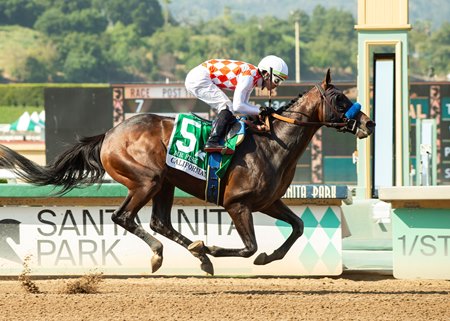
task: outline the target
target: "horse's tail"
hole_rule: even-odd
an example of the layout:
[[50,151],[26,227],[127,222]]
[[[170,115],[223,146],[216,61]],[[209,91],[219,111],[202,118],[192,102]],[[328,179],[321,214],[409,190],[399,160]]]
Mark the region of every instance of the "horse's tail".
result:
[[45,166],[41,166],[5,146],[0,145],[0,168],[5,168],[9,169],[16,174],[19,178],[28,183],[39,186],[54,185],[61,188],[56,194],[61,195],[71,190],[78,185],[84,184],[89,185],[96,183],[101,183],[105,170],[101,164],[100,155],[100,151],[105,135],[104,134],[96,136],[83,138],[78,138],[76,144],[56,157],[54,161]]

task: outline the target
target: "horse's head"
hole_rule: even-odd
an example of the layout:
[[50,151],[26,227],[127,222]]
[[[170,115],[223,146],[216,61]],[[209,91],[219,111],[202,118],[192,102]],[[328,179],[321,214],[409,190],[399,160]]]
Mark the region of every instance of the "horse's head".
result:
[[360,103],[354,103],[340,90],[331,84],[331,79],[330,70],[328,69],[326,76],[321,84],[316,85],[317,94],[320,95],[321,103],[317,111],[320,122],[328,124],[333,124],[333,126],[328,126],[337,128],[341,131],[351,132],[359,138],[361,139],[367,137],[373,133],[375,126],[375,122],[370,119],[367,115],[360,111],[361,107]]

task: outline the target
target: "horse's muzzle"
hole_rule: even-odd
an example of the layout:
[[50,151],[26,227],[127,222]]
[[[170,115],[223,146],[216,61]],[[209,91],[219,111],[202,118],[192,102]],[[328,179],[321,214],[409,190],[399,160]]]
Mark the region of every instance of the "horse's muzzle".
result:
[[356,135],[359,139],[363,139],[368,137],[369,136],[374,132],[376,124],[375,123],[375,122],[369,119],[366,121],[361,121],[358,127],[358,131],[357,131]]
[[376,125],[374,121],[364,113],[363,112],[359,112],[355,119],[356,119],[357,123],[357,127],[358,129],[355,135],[360,139],[366,138],[371,135],[374,131]]

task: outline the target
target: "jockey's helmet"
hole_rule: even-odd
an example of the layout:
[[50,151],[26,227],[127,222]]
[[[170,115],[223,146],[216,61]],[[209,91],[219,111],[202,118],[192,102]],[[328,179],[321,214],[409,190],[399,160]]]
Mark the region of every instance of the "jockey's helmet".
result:
[[[271,81],[276,85],[280,85],[282,81],[286,80],[288,77],[288,67],[284,60],[274,55],[270,55],[263,58],[258,65],[258,68],[265,77],[266,81],[270,74],[270,70],[272,67],[272,77]],[[267,73],[262,73],[265,71]]]

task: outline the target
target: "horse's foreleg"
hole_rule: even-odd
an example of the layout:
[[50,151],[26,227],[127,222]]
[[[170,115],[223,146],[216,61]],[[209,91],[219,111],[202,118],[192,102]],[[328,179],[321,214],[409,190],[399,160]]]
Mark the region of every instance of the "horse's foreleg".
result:
[[[257,250],[257,245],[255,233],[253,223],[253,219],[251,210],[246,206],[241,204],[238,204],[227,207],[227,211],[232,219],[236,229],[240,237],[243,242],[245,247],[240,249],[227,248],[223,248],[215,246],[204,246],[206,253],[216,257],[236,256],[241,257],[249,257],[253,255]],[[196,247],[200,248],[199,243]]]
[[112,215],[112,220],[117,224],[140,238],[148,244],[152,250],[154,254],[151,260],[152,272],[156,271],[161,267],[163,259],[163,244],[145,230],[142,226],[136,223],[135,218],[138,212],[150,199],[151,195],[142,191],[131,192],[131,190],[126,198],[119,208]]
[[168,238],[186,248],[196,257],[201,261],[201,269],[207,273],[213,275],[214,273],[214,269],[212,263],[206,255],[205,251],[201,251],[192,250],[190,246],[193,242],[174,229],[171,222],[171,209],[173,204],[174,194],[174,186],[168,182],[163,182],[161,189],[153,198],[152,209],[152,214],[150,226],[154,231]]
[[290,235],[282,245],[276,250],[272,254],[268,255],[266,253],[262,253],[257,256],[253,264],[260,265],[264,265],[269,263],[273,261],[283,259],[286,254],[295,242],[303,233],[304,225],[302,220],[294,213],[280,200],[278,200],[268,208],[262,211],[261,212],[266,214],[274,218],[279,219],[290,224],[293,230]]

